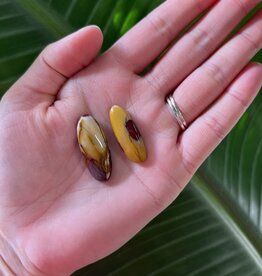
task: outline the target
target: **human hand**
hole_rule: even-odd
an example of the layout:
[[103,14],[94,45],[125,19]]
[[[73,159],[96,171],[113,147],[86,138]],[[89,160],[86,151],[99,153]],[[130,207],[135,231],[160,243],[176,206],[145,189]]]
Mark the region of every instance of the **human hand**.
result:
[[[143,76],[139,75],[169,44],[190,21],[216,1],[185,1],[173,0],[164,3],[124,36],[110,49],[89,65],[99,50],[102,42],[102,35],[97,27],[87,27],[45,49],[21,79],[10,88],[0,103],[1,129],[0,146],[1,150],[0,165],[0,255],[17,275],[66,275],[79,268],[103,257],[117,249],[174,200],[190,179],[195,171],[233,126],[258,92],[262,82],[262,69],[260,64],[247,64],[252,56],[262,47],[262,13],[257,14],[248,25],[222,47],[224,39],[241,19],[258,1],[219,1],[200,22],[174,44],[153,68]],[[86,167],[84,159],[79,150],[76,137],[76,123],[80,116],[87,113],[93,115],[101,124],[106,133],[112,154],[113,171],[109,182],[101,183],[93,179]],[[119,104],[127,109],[140,129],[148,150],[148,160],[142,164],[135,164],[126,159],[114,138],[109,126],[108,111],[113,104]],[[190,127],[182,133],[165,103],[165,97],[170,91],[174,91],[174,97]]]

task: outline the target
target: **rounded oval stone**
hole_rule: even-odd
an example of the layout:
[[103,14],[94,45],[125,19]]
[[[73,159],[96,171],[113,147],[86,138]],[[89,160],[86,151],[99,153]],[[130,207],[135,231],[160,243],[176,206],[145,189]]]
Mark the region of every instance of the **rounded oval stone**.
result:
[[128,112],[118,105],[113,105],[110,110],[109,115],[112,128],[117,140],[124,152],[128,159],[134,162],[140,163],[145,161],[147,157],[146,147],[137,126],[132,119]]
[[87,160],[87,166],[90,172],[94,178],[100,181],[108,180],[111,174],[112,167],[111,162],[111,158],[107,140],[103,131],[97,121],[91,116],[87,115],[88,116],[82,116],[79,120],[77,126],[77,136],[80,149],[83,154]]

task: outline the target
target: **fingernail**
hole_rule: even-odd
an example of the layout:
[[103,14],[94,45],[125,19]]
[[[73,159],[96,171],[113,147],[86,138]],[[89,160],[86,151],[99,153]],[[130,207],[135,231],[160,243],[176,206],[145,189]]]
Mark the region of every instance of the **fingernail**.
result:
[[111,107],[109,115],[112,128],[117,140],[124,152],[128,159],[134,162],[140,163],[146,160],[147,154],[146,148],[140,133],[137,127],[130,116],[127,111],[119,106],[115,105]]
[[92,176],[99,181],[103,181],[108,180],[111,174],[112,167],[111,162],[111,158],[107,140],[104,133],[102,129],[96,120],[92,116],[88,115],[86,116],[82,116],[79,120],[77,126],[77,136],[80,149],[87,161],[87,166]]

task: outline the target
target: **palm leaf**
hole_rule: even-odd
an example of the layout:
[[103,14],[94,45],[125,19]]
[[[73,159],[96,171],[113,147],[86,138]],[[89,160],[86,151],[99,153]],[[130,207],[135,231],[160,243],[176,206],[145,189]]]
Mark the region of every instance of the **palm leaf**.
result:
[[[262,95],[260,94],[230,134],[201,167],[191,182],[175,202],[149,224],[137,235],[123,247],[110,256],[75,273],[75,275],[254,275],[261,275],[262,271],[261,257],[262,253],[262,147]],[[74,0],[70,1],[50,0],[1,0],[0,5],[0,93],[3,94],[10,86],[26,69],[41,50],[49,43],[83,26],[90,24],[98,24],[104,32],[105,38],[103,50],[107,49],[113,42],[152,9],[159,4],[162,0],[135,0],[131,1],[121,0]],[[262,51],[253,59],[262,62]],[[262,4],[259,4],[255,10],[261,9]]]

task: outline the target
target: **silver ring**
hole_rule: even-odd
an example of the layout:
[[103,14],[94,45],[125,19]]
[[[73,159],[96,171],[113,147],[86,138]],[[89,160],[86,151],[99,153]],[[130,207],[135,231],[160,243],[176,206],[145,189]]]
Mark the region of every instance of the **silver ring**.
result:
[[175,101],[172,95],[169,95],[167,98],[167,103],[172,111],[176,119],[182,130],[185,130],[187,128],[187,124],[183,116],[181,111]]

